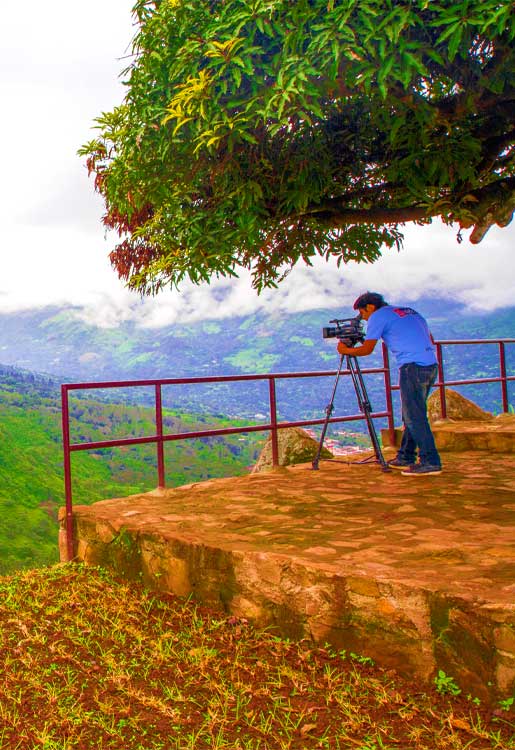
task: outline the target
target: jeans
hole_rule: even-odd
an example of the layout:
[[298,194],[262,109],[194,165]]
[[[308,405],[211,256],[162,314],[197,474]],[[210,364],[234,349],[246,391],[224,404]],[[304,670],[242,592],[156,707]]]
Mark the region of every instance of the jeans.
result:
[[414,363],[401,365],[399,382],[404,430],[400,448],[397,457],[401,460],[414,463],[416,459],[416,449],[418,448],[420,462],[426,465],[441,466],[441,462],[427,416],[427,399],[431,388],[435,383],[438,371],[437,365],[420,366]]

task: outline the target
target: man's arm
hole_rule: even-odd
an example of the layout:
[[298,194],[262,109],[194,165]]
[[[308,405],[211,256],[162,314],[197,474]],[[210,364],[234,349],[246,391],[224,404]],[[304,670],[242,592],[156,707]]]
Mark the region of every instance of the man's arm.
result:
[[343,355],[358,356],[366,356],[370,355],[373,351],[377,343],[377,339],[367,339],[361,346],[353,347],[348,347],[341,341],[338,342],[337,349],[339,353]]

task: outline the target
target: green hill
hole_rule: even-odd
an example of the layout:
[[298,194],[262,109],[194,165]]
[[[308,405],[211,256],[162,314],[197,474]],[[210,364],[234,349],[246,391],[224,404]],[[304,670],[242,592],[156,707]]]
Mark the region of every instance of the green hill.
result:
[[[30,380],[30,374],[17,375],[12,371],[9,378],[3,376],[0,391],[0,574],[17,569],[45,565],[57,561],[57,511],[64,503],[63,467],[60,402],[51,383],[43,386]],[[88,504],[104,498],[152,490],[157,484],[157,466],[155,445],[145,445],[74,453],[72,457],[74,504]],[[170,487],[217,476],[242,475],[254,461],[265,437],[261,435],[221,437],[168,443],[165,448],[166,481]],[[89,441],[154,434],[153,409],[81,398],[70,398],[71,442]],[[241,424],[237,421],[206,415],[185,414],[164,410],[164,426],[167,431],[192,431]]]

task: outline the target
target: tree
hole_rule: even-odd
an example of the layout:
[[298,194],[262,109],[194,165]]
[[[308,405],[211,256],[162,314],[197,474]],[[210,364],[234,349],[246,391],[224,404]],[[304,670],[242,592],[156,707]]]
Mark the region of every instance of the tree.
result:
[[235,275],[239,268],[251,268],[256,289],[276,284],[299,259],[309,264],[315,255],[368,262],[378,259],[382,246],[400,246],[404,222],[429,223],[435,215],[462,228],[474,227],[469,239],[478,243],[492,224],[508,225],[515,207],[515,14],[512,2],[491,0],[147,0],[138,0],[133,10],[137,23],[131,62],[125,73],[127,90],[123,104],[98,118],[99,136],[81,149],[106,204],[105,225],[119,233],[120,241],[111,255],[113,266],[130,287],[149,294],[189,277],[196,283],[217,276]]

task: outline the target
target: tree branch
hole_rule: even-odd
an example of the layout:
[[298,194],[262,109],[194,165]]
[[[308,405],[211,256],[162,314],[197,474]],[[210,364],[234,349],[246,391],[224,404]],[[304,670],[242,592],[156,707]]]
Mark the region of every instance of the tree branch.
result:
[[512,130],[499,136],[493,137],[485,141],[483,152],[483,158],[477,168],[478,174],[486,170],[490,171],[494,165],[496,163],[500,153],[508,146],[515,143],[515,130]]
[[389,198],[396,189],[402,188],[402,186],[395,183],[384,182],[380,184],[368,187],[361,187],[347,192],[340,196],[326,199],[322,204],[311,204],[303,213],[303,215],[310,214],[318,215],[334,213],[339,213],[352,202],[366,202],[376,200],[379,195],[383,194]]
[[323,211],[304,214],[324,225],[339,228],[352,224],[370,224],[377,225],[402,223],[412,221],[423,221],[441,213],[441,207],[433,210],[415,205],[398,208],[391,208],[381,207],[366,209],[341,208],[336,211]]
[[[442,202],[436,203],[432,206],[413,205],[400,207],[347,208],[341,204],[348,196],[332,200],[320,206],[311,206],[301,215],[315,220],[325,227],[340,228],[354,224],[388,225],[409,222],[424,222],[437,215],[447,214],[451,220],[458,221],[463,228],[474,227],[470,239],[475,245],[481,241],[490,227],[495,224],[504,227],[511,222],[515,208],[515,177],[509,177],[489,184],[479,189],[470,191],[450,202],[446,212],[442,211]],[[385,189],[387,185],[371,188],[370,192]]]
[[505,227],[511,222],[515,208],[515,177],[510,177],[490,184],[476,191],[472,191],[462,198],[462,203],[466,205],[470,217],[459,216],[459,207],[457,213],[457,217],[462,227],[467,228],[475,226],[469,238],[472,244],[479,244],[490,228],[495,224],[501,227]]

